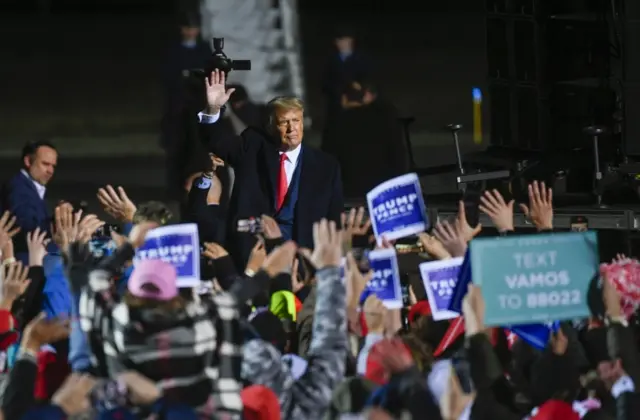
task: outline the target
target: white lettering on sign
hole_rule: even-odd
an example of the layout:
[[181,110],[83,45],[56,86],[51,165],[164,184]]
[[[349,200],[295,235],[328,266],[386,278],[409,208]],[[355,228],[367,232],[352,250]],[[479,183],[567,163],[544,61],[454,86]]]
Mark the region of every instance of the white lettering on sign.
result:
[[389,218],[398,215],[410,212],[414,210],[414,203],[418,198],[416,193],[409,194],[394,198],[386,201],[373,208],[373,212],[376,219],[381,220]]
[[456,279],[447,279],[436,281],[431,282],[431,287],[435,293],[439,296],[452,295],[453,293],[453,289],[456,285]]
[[383,269],[374,271],[373,277],[369,284],[373,288],[386,288],[388,284],[388,279],[393,276],[393,269]]
[[567,286],[570,282],[570,278],[568,272],[565,270],[557,271],[540,272],[524,274],[519,274],[509,275],[505,277],[505,280],[510,289],[532,288],[541,287]]
[[528,235],[530,236],[523,237],[518,239],[518,246],[528,246],[545,245],[549,244],[549,239],[545,237],[541,237],[536,235]]
[[535,252],[517,253],[513,254],[513,258],[515,259],[517,267],[521,269],[523,268],[528,269],[543,268],[547,268],[555,266],[557,257],[557,251],[546,251],[544,252]]
[[176,245],[159,247],[159,248],[144,249],[138,250],[138,257],[141,259],[160,259],[167,262],[175,264],[182,264],[186,263],[189,256],[195,249],[189,244],[185,244],[183,245]]
[[560,306],[577,305],[581,303],[581,295],[580,290],[568,290],[532,293],[527,294],[527,308],[547,308]]
[[508,295],[502,294],[497,296],[500,303],[501,309],[517,309],[521,308],[522,304],[522,300],[520,296],[515,294],[510,294]]
[[374,272],[373,278],[380,279],[386,279],[394,274],[392,269],[381,269],[383,270],[378,270]]

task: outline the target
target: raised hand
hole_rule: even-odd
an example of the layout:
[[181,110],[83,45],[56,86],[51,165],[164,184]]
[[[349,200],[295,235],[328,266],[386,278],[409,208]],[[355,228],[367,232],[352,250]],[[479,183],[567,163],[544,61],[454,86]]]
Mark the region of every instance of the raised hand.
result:
[[283,237],[279,226],[275,220],[271,217],[266,215],[262,215],[260,220],[262,232],[265,239],[277,239]]
[[119,375],[118,374],[118,379],[126,385],[129,392],[129,398],[133,404],[147,406],[151,405],[161,397],[162,395],[160,388],[152,381],[138,373],[134,371],[127,371]]
[[68,203],[64,203],[56,207],[55,212],[55,229],[54,240],[60,249],[66,252],[70,244],[77,240],[79,223],[82,217],[82,210],[73,213],[73,207]]
[[424,232],[418,234],[419,241],[425,251],[434,258],[438,260],[443,260],[451,258],[451,256],[442,243],[434,236],[430,235]]
[[465,238],[464,228],[461,225],[460,220],[455,220],[453,226],[446,221],[437,224],[433,231],[435,237],[442,245],[447,252],[453,257],[462,257],[465,255],[467,248],[467,242]]
[[514,200],[510,200],[507,204],[499,191],[494,189],[490,191],[485,191],[483,195],[480,199],[479,209],[490,217],[496,228],[500,232],[514,231],[513,218],[513,210]]
[[306,286],[305,282],[300,279],[299,270],[299,262],[298,258],[294,258],[292,266],[291,278],[292,288],[292,292],[295,294],[301,290]]
[[246,266],[245,273],[254,273],[258,271],[264,262],[267,256],[265,246],[263,240],[258,239],[256,243],[252,249],[249,259]]
[[98,190],[97,197],[106,212],[117,220],[127,223],[131,223],[132,222],[137,209],[135,205],[128,197],[125,191],[122,187],[118,187],[117,191],[110,185],[107,186]]
[[534,223],[538,230],[551,230],[553,227],[553,211],[552,190],[551,188],[547,188],[544,182],[533,181],[533,183],[528,185],[529,205],[524,204],[520,204],[521,209],[527,218],[528,218]]
[[2,309],[11,310],[13,303],[24,293],[30,282],[28,278],[28,266],[23,266],[21,262],[16,262],[6,266],[2,284],[2,300],[0,306]]
[[463,299],[462,308],[465,324],[465,334],[469,337],[484,330],[485,302],[483,298],[479,287],[469,283],[467,293]]
[[21,345],[37,353],[43,345],[50,344],[58,341],[69,336],[71,327],[69,319],[47,319],[46,313],[42,312],[38,316],[28,323],[24,331]]
[[263,263],[262,268],[270,277],[274,277],[282,273],[291,273],[294,259],[297,249],[296,244],[292,241],[288,241],[276,248],[268,255]]
[[208,108],[207,112],[212,115],[216,114],[220,112],[220,108],[225,105],[235,90],[236,89],[226,89],[225,82],[225,73],[216,69],[211,74],[209,78],[205,78],[206,95]]
[[215,260],[229,255],[227,251],[220,245],[216,243],[204,243],[204,249],[202,255],[206,257],[211,260]]
[[0,250],[3,249],[12,238],[14,236],[20,231],[20,227],[14,226],[16,222],[16,217],[11,215],[10,211],[5,211],[0,219]]
[[441,417],[445,420],[449,420],[461,418],[461,416],[466,408],[473,402],[475,395],[473,394],[467,394],[463,391],[454,368],[451,366],[449,369],[449,374],[444,393],[439,402]]
[[347,249],[351,248],[353,236],[365,236],[371,227],[371,219],[364,220],[365,216],[365,208],[360,206],[357,210],[353,208],[350,210],[348,215],[344,213],[341,214],[341,221],[345,244]]
[[67,416],[73,417],[86,412],[91,406],[89,396],[96,384],[96,380],[87,374],[72,373],[65,381],[52,397],[52,403],[61,408]]
[[459,201],[457,220],[459,221],[462,232],[467,243],[482,231],[482,226],[479,222],[475,227],[471,227],[467,220],[465,206],[463,201]]
[[323,219],[319,222],[313,224],[314,249],[309,259],[316,269],[320,269],[331,266],[339,268],[342,256],[342,232],[337,229],[335,222]]
[[27,234],[27,243],[29,255],[29,266],[42,266],[44,258],[47,253],[46,247],[50,241],[47,237],[47,231],[41,231],[40,228],[36,228],[36,230]]
[[129,235],[129,241],[134,248],[137,249],[144,244],[148,232],[158,227],[158,224],[154,222],[143,222],[135,225],[131,231]]
[[359,299],[368,282],[373,278],[373,271],[370,271],[364,274],[361,271],[355,258],[351,252],[348,252],[346,259],[345,270],[347,302],[350,307],[357,308],[359,307]]
[[78,226],[78,232],[76,240],[82,244],[86,244],[90,240],[93,235],[100,227],[104,226],[105,222],[101,220],[95,215],[89,214],[83,218],[80,222]]

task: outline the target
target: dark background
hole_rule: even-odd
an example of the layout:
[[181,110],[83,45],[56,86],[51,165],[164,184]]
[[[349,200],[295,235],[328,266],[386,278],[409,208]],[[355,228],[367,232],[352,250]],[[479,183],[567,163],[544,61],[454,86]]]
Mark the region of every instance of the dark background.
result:
[[[47,135],[64,136],[103,136],[149,130],[158,119],[161,97],[158,75],[166,45],[175,33],[173,7],[170,2],[127,0],[52,1],[49,15],[37,13],[36,0],[0,2],[0,48],[4,56],[0,67],[2,88],[0,134],[24,137]],[[437,2],[324,1],[300,0],[301,33],[309,104],[313,115],[319,117],[322,101],[319,90],[319,79],[331,42],[331,32],[337,24],[347,23],[355,28],[360,46],[373,56],[379,88],[394,101],[404,113],[418,116],[417,129],[432,131],[453,120],[471,120],[470,93],[472,86],[482,85],[485,79],[483,2],[476,0]],[[37,122],[31,117],[35,105],[39,109]]]
[[[0,1],[0,149],[0,175],[4,180],[17,166],[16,156],[26,140],[52,137],[60,149],[61,159],[58,172],[50,188],[51,195],[92,195],[97,186],[110,182],[135,190],[141,198],[160,193],[164,178],[161,154],[156,146],[163,98],[159,78],[159,69],[168,43],[176,33],[174,6],[170,1],[113,0],[50,1],[49,13],[39,12],[37,0]],[[331,45],[331,33],[336,25],[347,23],[355,29],[360,47],[370,53],[374,60],[376,80],[382,93],[393,101],[404,114],[418,117],[412,133],[418,164],[425,165],[453,162],[455,158],[449,134],[441,128],[449,122],[461,122],[469,127],[472,119],[471,88],[485,85],[485,53],[484,2],[477,0],[449,0],[445,2],[387,1],[328,1],[300,0],[300,21],[308,105],[318,132],[323,106],[319,86],[321,72]],[[453,177],[435,177],[425,182],[428,193],[454,189]],[[466,133],[462,138],[465,150],[474,146]],[[310,143],[318,136],[308,135]]]

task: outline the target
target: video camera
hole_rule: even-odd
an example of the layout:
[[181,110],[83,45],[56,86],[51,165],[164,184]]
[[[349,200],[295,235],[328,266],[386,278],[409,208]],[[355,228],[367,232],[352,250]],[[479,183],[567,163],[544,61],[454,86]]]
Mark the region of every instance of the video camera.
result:
[[251,70],[251,60],[234,60],[227,57],[223,50],[224,48],[224,38],[217,38],[213,37],[213,53],[206,66],[205,69],[196,69],[191,71],[192,74],[202,78],[209,76],[215,69],[222,71],[226,74],[233,70],[244,71]]

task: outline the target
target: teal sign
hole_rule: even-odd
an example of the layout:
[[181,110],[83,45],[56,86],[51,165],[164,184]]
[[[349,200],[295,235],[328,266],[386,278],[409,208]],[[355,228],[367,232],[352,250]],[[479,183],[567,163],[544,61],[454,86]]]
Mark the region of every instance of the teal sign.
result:
[[598,274],[599,257],[596,231],[587,232],[540,234],[521,236],[475,239],[470,243],[471,268],[473,283],[480,286],[486,304],[485,321],[486,326],[503,326],[549,322],[559,320],[587,317],[589,313],[587,302],[587,294],[591,280]]

